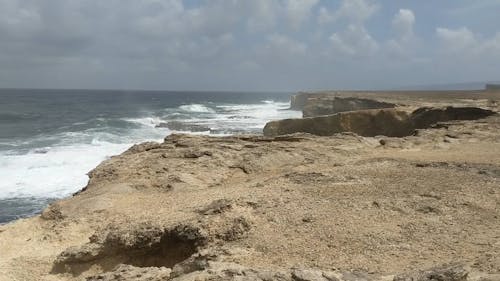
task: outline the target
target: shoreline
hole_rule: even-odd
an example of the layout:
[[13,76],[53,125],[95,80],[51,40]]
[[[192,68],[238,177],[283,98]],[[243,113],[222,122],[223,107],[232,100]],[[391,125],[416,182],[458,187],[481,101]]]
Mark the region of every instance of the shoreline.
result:
[[[0,280],[121,280],[132,280],[138,274],[161,280],[204,280],[212,278],[254,278],[249,280],[385,280],[405,277],[440,273],[451,277],[450,281],[479,280],[498,277],[500,273],[500,232],[490,227],[500,224],[500,189],[500,161],[500,117],[498,113],[476,120],[448,120],[441,126],[418,129],[418,133],[402,137],[362,136],[347,132],[323,136],[300,133],[274,136],[244,135],[217,137],[177,134],[167,136],[163,143],[145,143],[133,146],[123,153],[106,160],[89,173],[88,186],[73,196],[54,202],[39,215],[0,225]],[[468,99],[396,97],[392,102],[411,108],[418,106],[477,106],[498,112],[498,102],[491,103],[490,92],[486,98]],[[331,102],[331,97],[314,100],[324,110]],[[387,102],[388,98],[383,96],[376,100]],[[353,96],[344,92],[341,97]]]

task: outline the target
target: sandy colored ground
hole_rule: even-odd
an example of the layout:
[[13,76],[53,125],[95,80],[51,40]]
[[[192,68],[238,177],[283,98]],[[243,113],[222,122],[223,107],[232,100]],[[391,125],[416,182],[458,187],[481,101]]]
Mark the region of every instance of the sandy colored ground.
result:
[[[39,216],[0,226],[0,280],[122,280],[254,280],[290,280],[334,280],[327,276],[349,280],[347,272],[356,272],[350,280],[390,279],[394,274],[452,263],[463,264],[471,277],[500,273],[500,116],[496,115],[482,120],[448,122],[438,128],[421,130],[416,135],[402,138],[362,137],[348,133],[327,137],[298,134],[273,138],[258,136],[242,136],[215,138],[201,136],[171,135],[161,144],[148,143],[133,147],[123,154],[107,160],[90,173],[91,179],[86,189],[74,197],[57,202]],[[115,268],[122,263],[121,271]]]

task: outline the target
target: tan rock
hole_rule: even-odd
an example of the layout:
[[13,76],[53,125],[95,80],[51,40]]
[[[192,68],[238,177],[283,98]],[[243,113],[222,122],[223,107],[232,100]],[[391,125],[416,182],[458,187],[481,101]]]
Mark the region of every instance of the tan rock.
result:
[[[418,130],[418,134],[401,137],[364,137],[350,132],[324,137],[303,133],[276,137],[256,136],[213,137],[184,135],[170,135],[163,142],[138,145],[127,152],[104,161],[90,173],[88,186],[76,195],[56,202],[41,215],[3,225],[0,232],[0,280],[42,280],[46,281],[107,280],[162,280],[291,280],[295,278],[343,281],[371,280],[390,281],[395,276],[431,276],[417,272],[439,272],[433,267],[452,262],[462,262],[469,281],[496,280],[500,267],[499,227],[500,222],[500,116],[493,115],[479,120],[447,121],[431,128]],[[361,123],[350,126],[370,133],[372,122]],[[446,270],[438,275],[461,280],[460,269],[449,275]],[[395,109],[384,109],[382,114],[397,121],[397,114]],[[211,152],[193,159],[184,156],[191,151]],[[435,104],[434,98],[426,97],[414,103]],[[469,98],[465,103],[482,103]],[[445,143],[447,137],[455,141]],[[364,113],[372,117],[378,114]]]

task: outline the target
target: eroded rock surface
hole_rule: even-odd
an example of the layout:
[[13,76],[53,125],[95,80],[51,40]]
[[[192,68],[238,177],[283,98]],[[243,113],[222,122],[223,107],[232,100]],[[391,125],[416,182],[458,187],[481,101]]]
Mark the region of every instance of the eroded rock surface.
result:
[[330,115],[342,112],[362,110],[372,109],[376,109],[393,108],[397,106],[396,104],[369,99],[352,97],[334,97],[328,98],[308,98],[304,105],[302,109],[303,113],[303,117],[313,117],[326,115]]
[[268,122],[264,129],[264,135],[271,136],[290,134],[300,132],[304,132],[322,136],[328,136],[339,133],[346,132],[352,132],[362,136],[371,137],[381,135],[392,137],[399,137],[408,136],[414,133],[415,129],[420,129],[427,128],[440,122],[456,120],[475,120],[484,118],[495,114],[495,112],[490,110],[472,107],[458,107],[432,108],[424,107],[416,110],[411,113],[407,111],[399,109],[378,109],[343,112],[331,115],[298,119],[288,119]]
[[[461,281],[498,280],[500,269],[500,229],[496,227],[500,222],[500,116],[493,115],[477,120],[448,120],[428,128],[416,129],[409,135],[401,137],[376,136],[369,137],[347,132],[325,137],[302,133],[274,137],[252,136],[211,137],[175,134],[169,136],[161,143],[146,143],[133,146],[123,154],[110,158],[91,171],[88,185],[75,196],[54,202],[42,215],[0,226],[0,280],[65,280],[336,280],[340,281],[377,280],[426,280]],[[411,119],[412,111],[401,113],[395,108],[366,112],[370,119],[381,114],[394,122],[393,130],[404,120]],[[432,108],[415,112],[424,123],[436,116]],[[355,128],[373,130],[373,123],[369,122]]]
[[298,119],[288,119],[268,122],[264,129],[264,135],[271,136],[282,135],[303,132],[321,136],[328,136],[339,133],[346,132],[352,132],[362,136],[373,136],[380,135],[400,137],[410,135],[413,129],[410,124],[409,114],[404,111],[392,109],[385,109],[381,110],[366,110],[343,112],[331,115]]

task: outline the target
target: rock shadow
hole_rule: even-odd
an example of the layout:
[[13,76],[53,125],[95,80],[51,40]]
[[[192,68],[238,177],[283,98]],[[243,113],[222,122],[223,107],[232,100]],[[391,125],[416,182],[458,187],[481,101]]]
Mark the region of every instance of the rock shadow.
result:
[[76,276],[80,275],[89,269],[97,267],[100,272],[108,272],[114,270],[119,264],[130,265],[136,267],[161,267],[172,268],[176,265],[186,260],[196,253],[198,246],[204,243],[204,238],[200,233],[198,229],[185,226],[179,226],[169,230],[164,230],[156,228],[148,228],[127,233],[116,233],[110,232],[103,241],[99,242],[95,241],[97,237],[91,237],[91,242],[86,244],[79,248],[70,248],[61,253],[56,260],[52,269],[52,274],[66,273],[70,273]]

